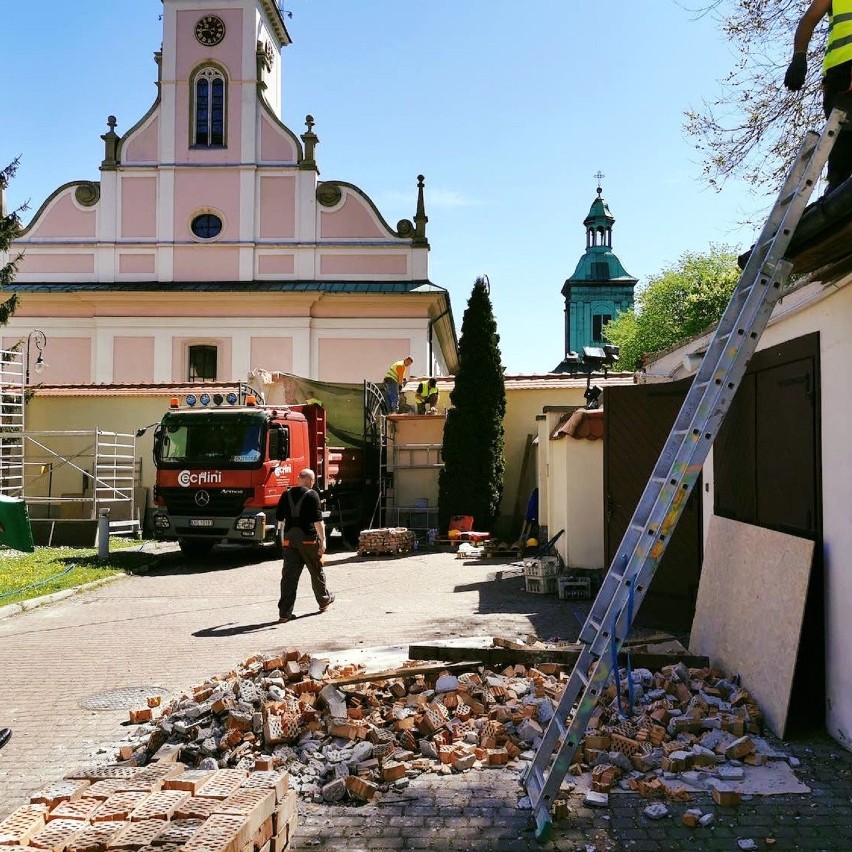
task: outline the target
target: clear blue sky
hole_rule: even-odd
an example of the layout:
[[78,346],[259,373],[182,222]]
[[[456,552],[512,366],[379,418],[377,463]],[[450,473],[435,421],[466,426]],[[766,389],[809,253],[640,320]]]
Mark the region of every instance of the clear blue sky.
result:
[[[582,222],[595,196],[595,172],[604,172],[604,196],[616,218],[613,247],[628,271],[642,282],[687,250],[703,251],[713,242],[746,247],[754,234],[737,223],[761,205],[734,181],[717,194],[703,185],[698,155],[682,131],[683,111],[713,96],[734,59],[711,18],[696,20],[672,0],[635,0],[617,5],[575,0],[536,0],[527,4],[502,0],[437,0],[409,5],[383,0],[287,0],[292,45],[284,51],[283,121],[300,134],[306,112],[315,116],[321,177],[353,182],[371,196],[390,223],[414,214],[417,173],[425,174],[431,281],[450,290],[458,328],[476,275],[489,274],[504,363],[511,373],[548,372],[563,357],[563,303],[560,290],[586,246]],[[161,43],[160,0],[43,0],[4,4],[1,67],[7,82],[0,105],[0,164],[21,153],[21,170],[10,188],[10,203],[31,199],[31,214],[54,188],[72,179],[97,179],[107,114],[116,114],[123,133],[141,117],[154,99],[156,71],[152,56]]]

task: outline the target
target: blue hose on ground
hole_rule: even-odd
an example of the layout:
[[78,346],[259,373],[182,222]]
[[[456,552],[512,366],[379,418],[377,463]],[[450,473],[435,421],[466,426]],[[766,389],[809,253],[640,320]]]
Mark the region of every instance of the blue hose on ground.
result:
[[[0,600],[20,594],[24,592],[44,586],[55,580],[64,576],[76,567],[76,564],[71,564],[64,570],[41,581],[16,589],[4,593],[0,593]],[[142,552],[147,543],[144,541],[136,552]]]
[[43,586],[67,574],[77,566],[72,564],[65,569],[63,571],[36,583],[30,584],[21,588],[0,594],[0,600]]

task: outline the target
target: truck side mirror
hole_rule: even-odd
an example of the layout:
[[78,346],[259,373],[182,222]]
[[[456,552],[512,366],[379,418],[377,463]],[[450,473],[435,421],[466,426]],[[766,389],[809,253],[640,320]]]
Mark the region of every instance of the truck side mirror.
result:
[[270,433],[269,442],[269,456],[271,460],[286,460],[290,454],[290,434],[287,428],[279,426],[274,426]]
[[158,424],[154,432],[153,439],[153,455],[155,459],[160,455],[162,447],[163,431],[162,424]]

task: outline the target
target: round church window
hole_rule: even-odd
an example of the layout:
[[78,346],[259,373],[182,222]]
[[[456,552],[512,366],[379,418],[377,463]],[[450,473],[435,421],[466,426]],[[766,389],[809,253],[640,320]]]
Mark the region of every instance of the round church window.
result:
[[221,218],[213,214],[202,214],[195,217],[191,223],[191,229],[193,234],[200,239],[212,239],[216,237],[221,233],[223,225]]

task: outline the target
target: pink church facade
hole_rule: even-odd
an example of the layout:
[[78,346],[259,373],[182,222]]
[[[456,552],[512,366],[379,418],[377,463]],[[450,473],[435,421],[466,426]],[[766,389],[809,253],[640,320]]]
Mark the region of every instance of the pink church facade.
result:
[[121,137],[110,117],[99,182],[71,182],[57,189],[40,207],[12,249],[24,252],[18,275],[7,291],[19,293],[20,307],[2,333],[3,348],[9,348],[37,327],[48,335],[47,368],[36,380],[50,384],[239,381],[255,368],[288,372],[326,381],[380,381],[391,361],[412,354],[414,375],[454,373],[457,363],[457,345],[448,292],[429,281],[423,179],[412,190],[413,218],[391,227],[362,189],[342,181],[321,181],[315,157],[318,141],[310,115],[299,137],[281,122],[281,50],[291,41],[275,0],[163,0],[163,48],[157,53],[158,97],[147,113]]

